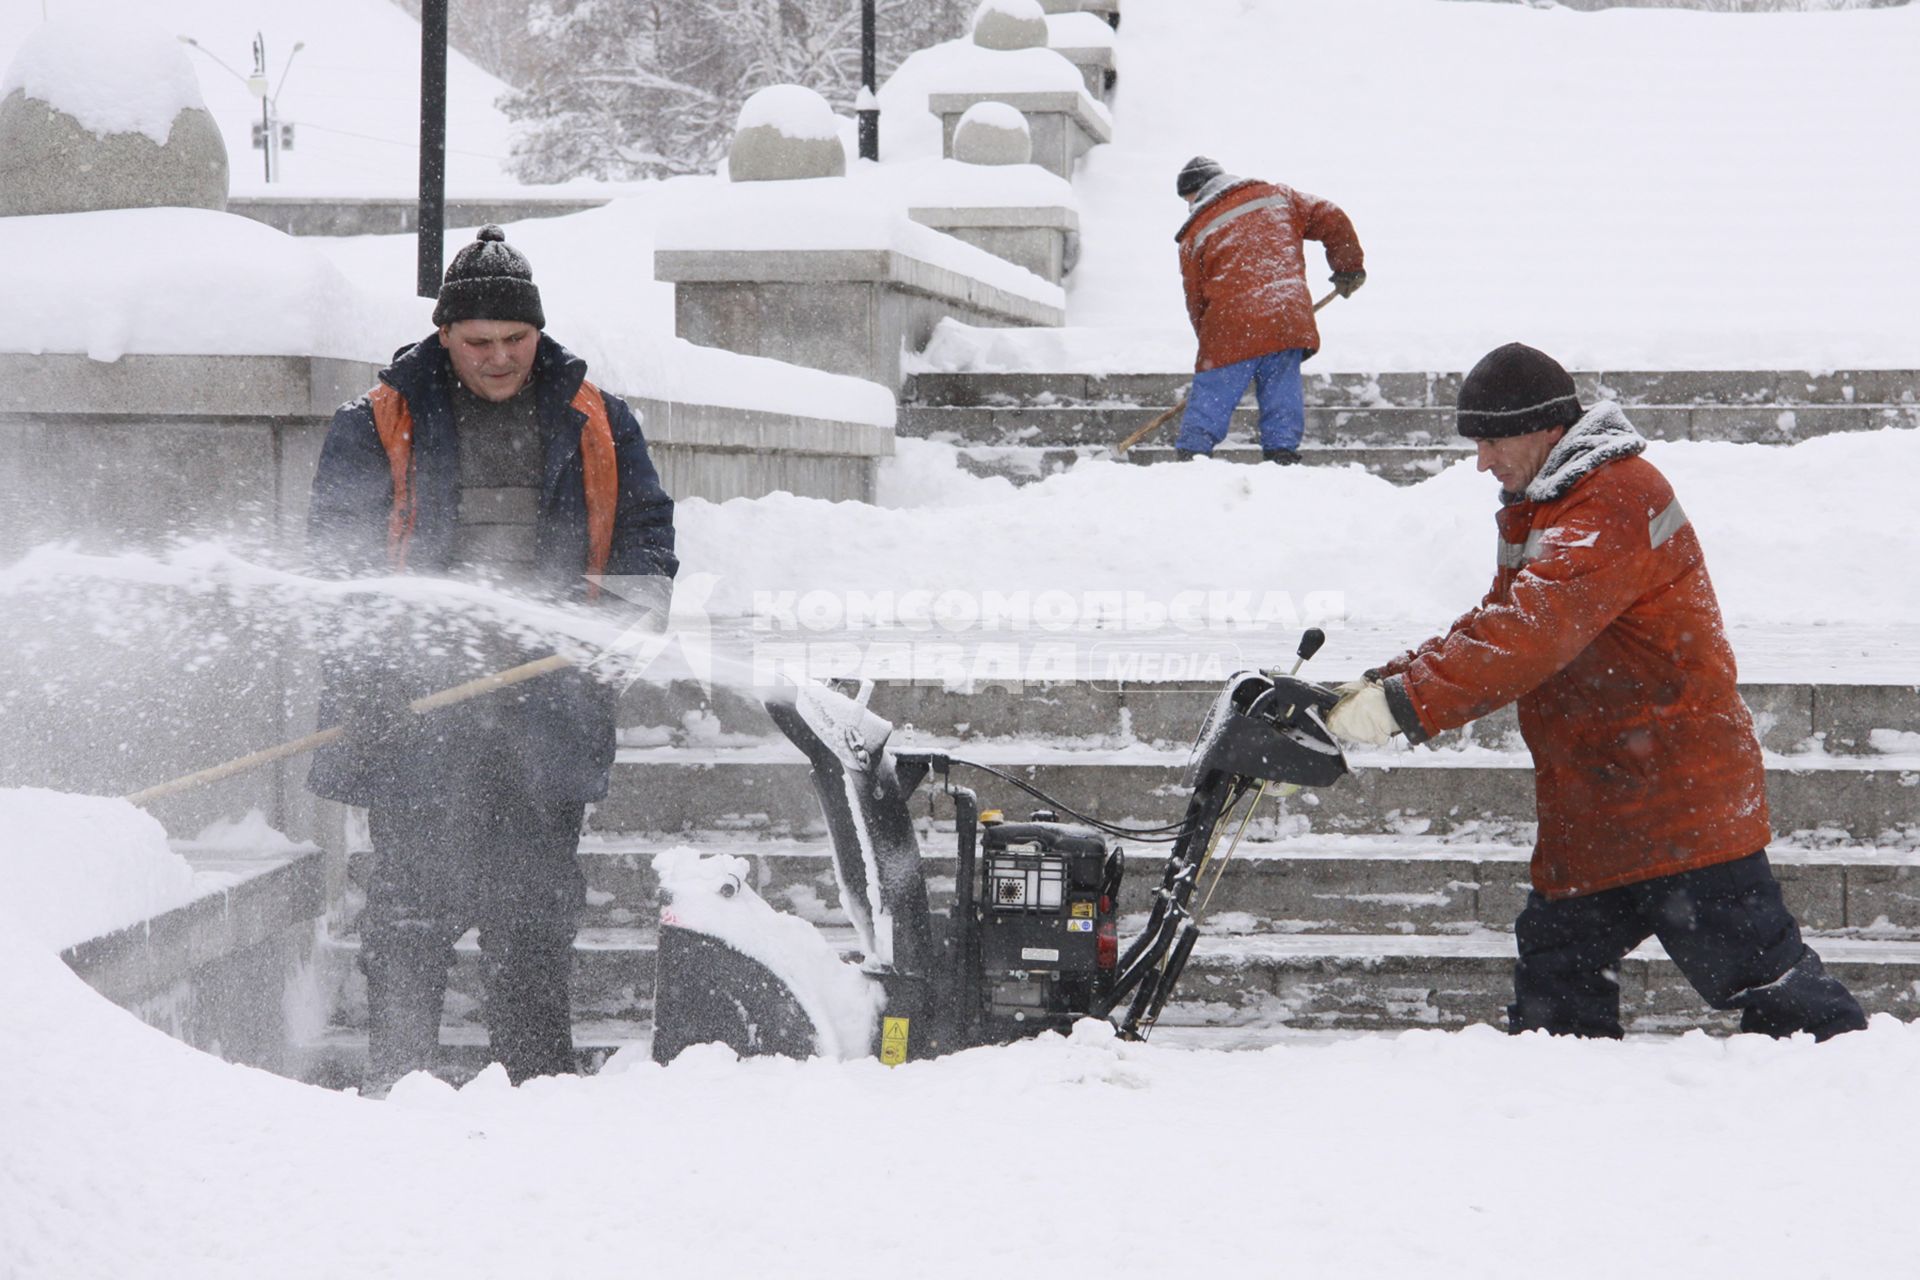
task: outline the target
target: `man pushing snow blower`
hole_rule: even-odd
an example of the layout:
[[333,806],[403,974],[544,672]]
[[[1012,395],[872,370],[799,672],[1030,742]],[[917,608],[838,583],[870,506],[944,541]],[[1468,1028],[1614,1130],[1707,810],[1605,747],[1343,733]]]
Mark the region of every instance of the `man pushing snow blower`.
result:
[[1808,1030],[1821,1040],[1866,1025],[1860,1005],[1804,942],[1765,857],[1769,831],[1763,762],[1698,538],[1666,478],[1641,456],[1647,444],[1615,403],[1582,410],[1572,377],[1549,355],[1514,342],[1486,355],[1466,376],[1458,396],[1457,429],[1477,445],[1479,470],[1493,472],[1501,486],[1498,564],[1491,591],[1446,631],[1345,686],[1326,723],[1341,738],[1378,745],[1399,733],[1415,744],[1517,701],[1521,730],[1534,759],[1538,824],[1529,898],[1515,925],[1517,951],[1510,1030],[1621,1037],[1617,966],[1644,939],[1655,935],[1697,991],[1717,1010],[1741,1009],[1741,1029],[1780,1036]]

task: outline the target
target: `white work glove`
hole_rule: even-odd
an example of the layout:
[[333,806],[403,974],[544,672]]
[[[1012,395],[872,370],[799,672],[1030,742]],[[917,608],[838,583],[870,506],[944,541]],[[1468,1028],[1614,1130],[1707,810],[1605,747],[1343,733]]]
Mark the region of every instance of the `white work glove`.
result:
[[1326,717],[1326,725],[1333,734],[1350,741],[1372,745],[1384,745],[1399,729],[1382,686],[1360,680],[1358,688],[1346,693]]
[[1353,694],[1360,692],[1369,687],[1378,687],[1378,682],[1366,677],[1342,683],[1334,687],[1333,691],[1343,699]]

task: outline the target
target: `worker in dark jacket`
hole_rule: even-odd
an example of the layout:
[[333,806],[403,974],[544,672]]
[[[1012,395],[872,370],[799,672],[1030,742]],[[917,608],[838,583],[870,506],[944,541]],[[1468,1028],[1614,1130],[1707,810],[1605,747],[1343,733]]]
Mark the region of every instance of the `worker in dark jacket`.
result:
[[1175,446],[1183,459],[1208,454],[1227,435],[1234,409],[1252,382],[1260,405],[1259,436],[1266,461],[1295,464],[1305,425],[1301,365],[1321,344],[1305,271],[1304,241],[1322,241],[1336,290],[1346,297],[1365,283],[1364,256],[1349,217],[1333,202],[1277,184],[1235,177],[1204,155],[1187,162],[1175,186],[1192,211],[1176,236],[1189,316],[1199,341],[1195,370]]
[[1515,926],[1518,955],[1510,1029],[1618,1037],[1622,1034],[1616,970],[1626,954],[1651,935],[1714,1008],[1742,1010],[1741,1029],[1783,1035],[1804,1030],[1823,1038],[1864,1026],[1863,1010],[1802,939],[1766,859],[1770,834],[1762,757],[1697,536],[1667,480],[1641,455],[1647,444],[1614,403],[1582,411],[1571,376],[1545,353],[1515,342],[1490,353],[1468,374],[1458,396],[1457,427],[1502,485],[1498,565],[1491,591],[1444,633],[1348,685],[1327,723],[1340,736],[1376,745],[1399,733],[1415,744],[1514,702],[1535,767],[1538,832],[1531,868],[1532,892]]
[[[348,737],[319,754],[308,787],[323,797],[366,808],[375,858],[358,924],[369,1005],[369,1089],[380,1090],[433,1057],[455,940],[476,924],[486,972],[485,1014],[495,1055],[513,1080],[573,1070],[569,990],[572,942],[585,889],[575,854],[585,804],[605,795],[614,747],[614,690],[579,670],[566,669],[428,716],[409,714],[407,701],[485,672],[458,665],[463,654],[494,670],[538,657],[501,637],[459,644],[422,643],[378,625],[328,659],[319,722],[348,724]],[[672,512],[631,409],[585,380],[585,364],[541,331],[546,320],[528,262],[490,225],[452,261],[433,316],[438,331],[399,353],[371,392],[335,412],[314,480],[308,530],[310,556],[319,570],[356,576],[419,573],[475,578],[552,601],[653,612],[663,620],[676,569]],[[620,596],[599,587],[618,578]]]

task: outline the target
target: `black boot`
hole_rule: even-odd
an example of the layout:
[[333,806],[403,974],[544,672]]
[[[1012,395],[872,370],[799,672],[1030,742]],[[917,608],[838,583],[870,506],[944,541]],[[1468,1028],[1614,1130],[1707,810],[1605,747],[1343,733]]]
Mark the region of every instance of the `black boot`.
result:
[[1211,456],[1194,450],[1179,448],[1175,448],[1175,455],[1177,461],[1190,461],[1198,457]]
[[1294,465],[1300,462],[1299,454],[1295,450],[1283,448],[1269,448],[1263,450],[1263,460],[1282,465]]
[[431,961],[412,956],[395,962],[375,957],[372,963],[362,963],[367,979],[369,1030],[369,1064],[362,1090],[364,1096],[383,1097],[400,1078],[413,1071],[431,1069],[438,1046],[440,1021],[447,979],[444,966],[435,975]]

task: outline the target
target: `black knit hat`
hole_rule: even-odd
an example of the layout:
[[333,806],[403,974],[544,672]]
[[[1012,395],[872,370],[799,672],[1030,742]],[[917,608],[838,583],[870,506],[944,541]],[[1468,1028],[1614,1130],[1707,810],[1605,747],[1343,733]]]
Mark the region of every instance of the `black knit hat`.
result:
[[432,318],[436,327],[471,319],[527,323],[538,329],[544,329],[544,317],[539,290],[533,281],[531,267],[526,257],[506,243],[503,229],[493,224],[480,227],[475,242],[461,249],[448,268]]
[[1178,175],[1176,186],[1177,194],[1184,199],[1203,189],[1210,181],[1224,173],[1223,165],[1207,156],[1196,156],[1187,162]]
[[1456,428],[1460,435],[1475,439],[1507,438],[1577,423],[1582,414],[1573,378],[1556,360],[1537,349],[1515,342],[1498,348],[1482,358],[1464,378],[1457,401]]

